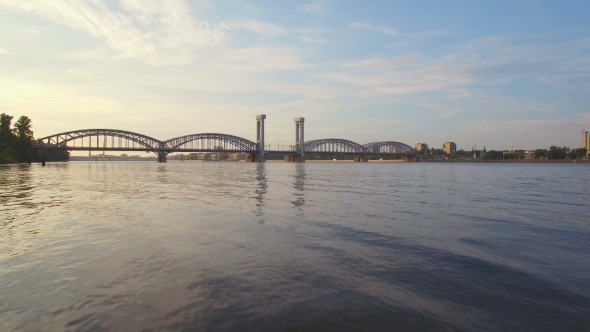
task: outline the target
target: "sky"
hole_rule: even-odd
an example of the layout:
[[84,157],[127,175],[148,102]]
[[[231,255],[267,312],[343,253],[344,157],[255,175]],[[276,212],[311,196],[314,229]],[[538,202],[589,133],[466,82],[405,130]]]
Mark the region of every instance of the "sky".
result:
[[582,130],[590,130],[590,1],[509,0],[477,1],[314,0],[296,1],[123,0],[0,0],[0,113],[31,117],[36,138],[76,129],[107,128],[133,131],[163,140],[189,134],[213,132],[231,134],[255,141],[257,114],[266,114],[266,144],[294,144],[295,117],[305,117],[305,139],[342,138],[363,144],[378,141],[399,141],[413,146],[420,141],[439,149],[445,141],[456,141],[458,148],[521,149],[547,148],[551,145],[580,147]]

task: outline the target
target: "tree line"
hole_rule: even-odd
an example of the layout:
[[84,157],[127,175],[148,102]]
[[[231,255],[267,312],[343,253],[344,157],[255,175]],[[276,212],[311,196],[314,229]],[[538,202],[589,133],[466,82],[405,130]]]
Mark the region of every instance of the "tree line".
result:
[[[26,116],[21,116],[13,125],[12,121],[14,117],[3,112],[0,116],[0,163],[27,162],[40,161],[41,157],[36,153],[34,153],[34,134],[32,128],[32,120]],[[47,161],[65,161],[69,160],[69,152],[60,150],[48,150],[45,157]]]
[[[548,149],[538,149],[534,150],[534,155],[535,159],[563,160],[566,159],[575,160],[584,158],[587,154],[587,149],[583,148],[571,149],[567,147],[552,146]],[[496,151],[492,150],[487,152],[484,158],[486,160],[500,160],[525,159],[525,151],[523,150],[512,151],[508,153],[501,151]]]

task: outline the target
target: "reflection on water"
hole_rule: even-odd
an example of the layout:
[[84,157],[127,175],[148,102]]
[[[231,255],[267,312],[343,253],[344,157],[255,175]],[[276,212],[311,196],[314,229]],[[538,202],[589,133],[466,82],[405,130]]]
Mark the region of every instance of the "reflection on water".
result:
[[83,163],[71,162],[40,167],[23,165],[0,166],[0,331],[125,330],[250,331],[585,331],[590,325],[590,210],[588,206],[590,168],[585,165],[460,165],[428,163],[270,163],[192,162],[163,164],[141,162]]
[[305,192],[304,194],[305,186],[305,163],[297,163],[295,166],[295,175],[293,176],[294,180],[293,188],[295,189],[294,195],[296,199],[293,204],[297,209],[301,216],[303,212],[303,208],[302,208],[305,204]]
[[157,170],[158,174],[158,182],[164,184],[168,183],[167,166],[168,165],[160,165]]
[[257,222],[260,224],[264,224],[265,220],[264,217],[265,213],[264,211],[265,201],[265,197],[267,190],[266,167],[266,163],[256,163],[256,177],[257,185],[255,190],[257,203],[255,204],[256,208],[255,214],[257,218]]

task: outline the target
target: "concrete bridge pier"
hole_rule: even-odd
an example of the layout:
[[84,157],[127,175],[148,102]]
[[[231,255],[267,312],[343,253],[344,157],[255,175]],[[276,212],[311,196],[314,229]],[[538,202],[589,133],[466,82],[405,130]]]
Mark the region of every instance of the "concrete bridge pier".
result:
[[301,160],[301,156],[299,155],[285,155],[284,158],[284,162],[303,162],[306,160]]
[[245,158],[245,162],[260,162],[265,160],[261,160],[260,156],[256,153],[247,153]]
[[158,154],[158,162],[161,163],[166,163],[167,161],[167,154],[166,154],[162,152],[161,152],[159,153]]

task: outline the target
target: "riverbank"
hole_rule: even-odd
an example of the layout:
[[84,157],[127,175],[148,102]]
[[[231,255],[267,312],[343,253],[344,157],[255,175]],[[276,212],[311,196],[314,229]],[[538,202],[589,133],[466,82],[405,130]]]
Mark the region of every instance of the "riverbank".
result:
[[428,161],[423,162],[434,162],[457,163],[499,163],[522,164],[535,164],[544,163],[549,164],[562,163],[573,164],[577,163],[590,164],[590,160],[573,160],[557,159],[549,160],[527,159],[522,159],[518,160],[462,160]]

